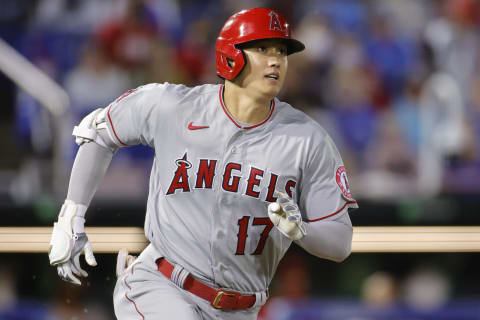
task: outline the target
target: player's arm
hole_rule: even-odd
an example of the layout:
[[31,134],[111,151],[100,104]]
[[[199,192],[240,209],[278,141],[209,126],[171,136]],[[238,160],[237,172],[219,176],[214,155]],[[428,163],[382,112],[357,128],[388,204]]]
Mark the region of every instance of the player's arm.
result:
[[277,201],[268,205],[268,213],[271,220],[277,229],[284,235],[294,241],[312,255],[334,261],[340,262],[346,259],[351,253],[351,245],[353,229],[348,213],[345,213],[332,220],[307,222],[303,221],[298,205],[285,193],[277,192]]
[[92,198],[104,176],[114,154],[116,150],[115,144],[110,139],[105,126],[105,110],[97,109],[82,120],[80,124],[76,126],[73,133],[76,137],[76,141],[80,146],[71,173],[67,197],[62,207],[52,233],[49,256],[50,264],[56,266],[60,277],[69,282],[80,285],[80,281],[76,276],[85,276],[89,275],[80,267],[79,257],[84,252],[86,261],[89,265],[93,266],[97,264],[89,241],[84,231],[85,213]]
[[312,255],[337,262],[341,262],[349,256],[351,252],[351,248],[353,229],[348,213],[346,213],[334,220],[312,222],[308,223],[304,222],[306,230],[306,236],[295,242]]
[[76,143],[80,145],[72,171],[67,198],[62,208],[52,234],[50,255],[50,264],[57,266],[58,273],[65,280],[80,285],[81,283],[75,276],[87,276],[86,272],[80,269],[79,256],[83,251],[88,264],[92,265],[96,264],[90,244],[84,232],[85,213],[90,202],[105,174],[113,155],[118,148],[125,146],[136,145],[140,143],[153,146],[156,129],[159,122],[158,109],[155,109],[156,101],[161,101],[165,86],[160,84],[149,84],[126,92],[105,109],[97,109],[84,118],[79,125],[74,128],[73,134],[76,138]]
[[276,227],[285,235],[296,242],[308,252],[316,256],[339,262],[344,260],[351,252],[351,245],[353,229],[347,211],[358,207],[357,203],[350,194],[346,172],[339,153],[332,140],[328,135],[317,134],[313,143],[314,147],[308,148],[310,152],[304,170],[303,178],[299,190],[298,205],[285,194],[279,193],[276,202],[269,205],[268,211],[270,218]]

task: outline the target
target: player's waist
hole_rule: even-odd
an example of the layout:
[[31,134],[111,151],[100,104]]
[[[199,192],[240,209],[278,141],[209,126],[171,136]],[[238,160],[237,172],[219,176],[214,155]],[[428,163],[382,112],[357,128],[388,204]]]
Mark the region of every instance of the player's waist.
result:
[[251,294],[246,294],[239,292],[213,287],[195,278],[184,268],[177,264],[172,264],[164,258],[160,258],[156,260],[158,271],[168,278],[178,286],[188,291],[205,300],[209,301],[214,308],[229,310],[238,310],[247,309],[263,305],[266,301],[268,297],[268,290]]

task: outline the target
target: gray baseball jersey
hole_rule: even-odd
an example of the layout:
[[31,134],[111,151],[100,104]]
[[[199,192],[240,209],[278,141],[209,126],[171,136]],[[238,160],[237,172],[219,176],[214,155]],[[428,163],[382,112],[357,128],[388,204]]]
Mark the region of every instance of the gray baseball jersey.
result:
[[286,192],[297,202],[305,222],[309,223],[338,217],[357,205],[350,195],[345,169],[336,147],[325,131],[314,121],[303,113],[276,99],[272,100],[269,116],[263,122],[253,125],[239,123],[229,113],[223,102],[223,85],[204,85],[192,88],[166,83],[146,85],[126,93],[108,106],[107,123],[110,136],[120,147],[142,143],[155,149],[155,156],[151,173],[144,233],[158,251],[170,261],[181,265],[198,278],[224,288],[244,292],[259,292],[267,288],[281,259],[291,244],[290,240],[273,227],[267,213],[267,205],[275,200],[275,190]]

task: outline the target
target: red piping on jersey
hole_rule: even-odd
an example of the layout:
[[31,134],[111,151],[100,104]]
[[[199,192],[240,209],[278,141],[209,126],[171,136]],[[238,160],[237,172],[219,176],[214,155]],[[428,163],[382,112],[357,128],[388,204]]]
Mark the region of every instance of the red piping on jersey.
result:
[[271,116],[273,113],[275,107],[275,103],[274,99],[271,100],[270,107],[270,112],[267,117],[266,119],[259,123],[251,126],[245,127],[240,126],[232,117],[229,113],[227,109],[224,104],[224,100],[223,93],[224,85],[221,85],[220,88],[219,95],[219,99],[223,110],[228,117],[238,128],[243,129],[252,129],[262,125],[269,120]]
[[111,106],[109,106],[107,113],[108,118],[112,128],[114,134],[116,138],[122,145],[127,146],[128,146],[128,145],[122,142],[119,138],[114,127],[112,120],[111,121],[110,110]]
[[[141,316],[142,320],[146,319],[145,318],[144,315],[140,312],[134,300],[129,297],[128,296],[126,292],[125,295],[126,299],[133,303],[135,309],[137,313]],[[126,282],[126,276],[123,280],[124,283],[128,288],[130,291],[131,289],[130,285]],[[133,275],[134,270],[134,266],[132,266],[132,270],[131,272]]]
[[135,302],[135,301],[129,298],[125,292],[125,297],[131,302],[132,302],[138,314],[141,316],[142,320],[146,319],[145,318],[143,314],[139,311]]
[[335,215],[343,211],[346,206],[350,204],[355,204],[358,202],[354,201],[347,201],[340,209],[333,213],[323,217],[316,219],[310,220],[306,220],[306,222],[311,223],[309,222],[314,222],[318,221],[323,220],[330,217]]

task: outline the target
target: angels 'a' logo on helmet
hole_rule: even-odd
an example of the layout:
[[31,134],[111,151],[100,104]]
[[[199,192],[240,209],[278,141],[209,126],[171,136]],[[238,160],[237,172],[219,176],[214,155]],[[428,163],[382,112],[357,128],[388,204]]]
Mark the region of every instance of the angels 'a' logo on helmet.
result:
[[279,20],[278,14],[272,11],[269,13],[270,19],[270,24],[269,29],[272,30],[278,30],[281,32],[283,31],[282,28],[281,24]]

